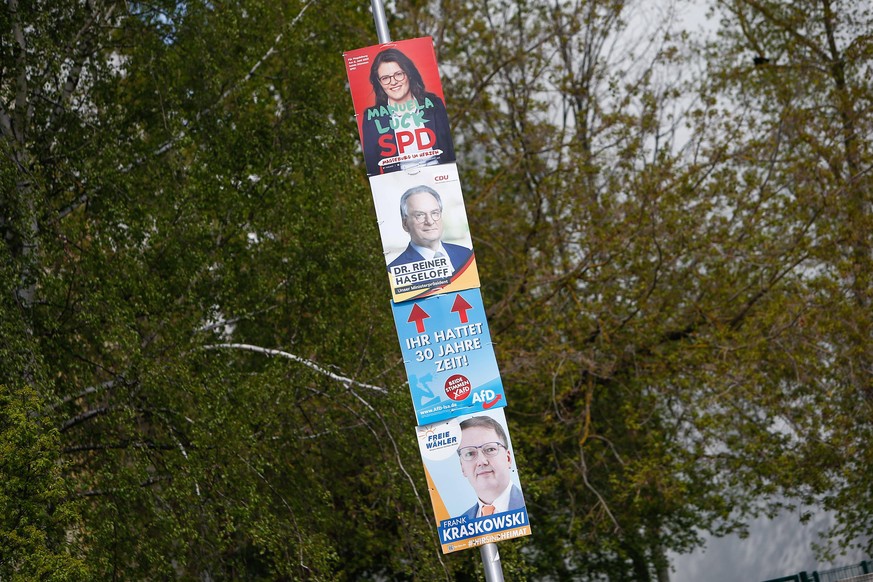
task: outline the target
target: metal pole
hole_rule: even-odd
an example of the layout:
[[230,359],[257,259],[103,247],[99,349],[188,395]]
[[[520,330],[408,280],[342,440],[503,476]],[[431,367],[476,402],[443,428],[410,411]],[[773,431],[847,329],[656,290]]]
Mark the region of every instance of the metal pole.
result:
[[391,40],[383,4],[382,5],[382,0],[371,0],[371,3],[374,20],[377,33],[379,44],[384,44],[390,42]]
[[[480,550],[481,557],[484,566],[486,582],[504,582],[504,578],[498,550],[496,544],[492,543],[481,545]],[[391,42],[390,33],[387,25],[387,21],[382,0],[371,0],[371,5],[379,43],[383,44]]]
[[496,543],[486,543],[479,548],[485,571],[485,578],[486,582],[504,582],[504,578],[498,549]]

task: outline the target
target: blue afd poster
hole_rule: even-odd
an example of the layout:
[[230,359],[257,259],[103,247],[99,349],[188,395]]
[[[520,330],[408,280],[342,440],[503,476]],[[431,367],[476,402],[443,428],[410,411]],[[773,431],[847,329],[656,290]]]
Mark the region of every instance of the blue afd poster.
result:
[[393,312],[418,425],[423,425],[485,410],[504,407],[506,402],[480,292],[477,288],[439,295],[392,305]]

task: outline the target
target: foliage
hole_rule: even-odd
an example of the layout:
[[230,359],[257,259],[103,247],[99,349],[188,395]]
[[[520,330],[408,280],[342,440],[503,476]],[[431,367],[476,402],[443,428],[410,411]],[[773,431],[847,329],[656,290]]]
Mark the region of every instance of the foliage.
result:
[[420,7],[416,19],[439,27],[440,59],[448,74],[449,112],[459,134],[463,176],[489,315],[510,400],[508,413],[520,456],[534,530],[528,549],[538,572],[560,579],[666,579],[665,551],[686,552],[699,543],[698,531],[743,533],[746,517],[777,511],[783,500],[829,508],[841,515],[834,542],[844,547],[855,538],[871,540],[867,467],[870,457],[872,352],[870,151],[869,10],[860,3],[725,1],[712,6],[722,18],[717,36],[708,42],[684,32],[675,20],[683,3],[489,1],[440,3],[451,20],[438,24]]
[[2,305],[0,359],[4,363],[0,372],[0,580],[86,580],[86,571],[81,550],[75,542],[76,533],[81,527],[76,504],[70,501],[68,485],[61,475],[59,437],[57,430],[37,413],[44,408],[34,384],[23,383],[21,379],[25,371],[34,369],[21,320],[14,317],[12,277],[6,269],[0,266],[0,282],[3,286]]
[[744,66],[713,67],[715,86],[741,107],[736,126],[745,143],[744,172],[787,224],[785,240],[803,254],[792,276],[796,281],[794,292],[786,298],[782,332],[762,359],[769,377],[778,369],[781,383],[769,391],[779,398],[770,403],[770,414],[782,419],[792,437],[783,449],[781,468],[773,477],[780,487],[836,512],[838,523],[830,539],[837,549],[872,538],[870,503],[873,490],[864,474],[871,459],[870,437],[873,426],[873,293],[871,231],[873,215],[870,136],[873,130],[870,56],[873,46],[867,33],[873,14],[863,3],[823,1],[796,3],[789,7],[773,2],[726,2],[721,6],[729,22],[719,43],[719,62],[744,62]]
[[[10,0],[0,14],[0,197],[0,506],[0,577],[14,579],[482,579],[475,551],[441,557],[412,432],[412,416],[388,306],[383,263],[340,53],[376,42],[367,3],[244,0],[240,2]],[[742,532],[747,519],[787,502],[818,503],[840,516],[832,540],[871,539],[872,340],[870,10],[852,2],[717,1],[718,35],[706,42],[680,30],[681,2],[482,0],[396,1],[388,9],[394,38],[432,35],[436,40],[489,320],[510,403],[507,412],[535,535],[500,547],[508,579],[667,580],[667,553],[693,550],[701,532]]]
[[[19,329],[3,329],[4,365],[31,354],[9,377],[32,397],[7,413],[34,419],[29,428],[17,424],[3,435],[30,434],[34,442],[10,439],[9,448],[61,455],[64,482],[73,490],[60,498],[79,510],[82,526],[73,540],[57,536],[31,542],[59,555],[76,550],[86,557],[91,578],[356,579],[386,572],[397,575],[445,576],[414,477],[423,477],[410,443],[394,449],[395,434],[411,434],[407,416],[385,422],[380,411],[409,406],[386,300],[372,304],[371,297],[386,297],[377,237],[343,77],[341,50],[369,43],[367,11],[339,2],[317,8],[294,2],[160,2],[19,2],[5,14],[2,69],[4,170],[3,228],[7,282],[2,319],[22,322]],[[51,473],[44,477],[47,502],[61,495]],[[17,465],[9,469],[24,478],[37,467]],[[24,567],[12,564],[11,573],[24,576]]]

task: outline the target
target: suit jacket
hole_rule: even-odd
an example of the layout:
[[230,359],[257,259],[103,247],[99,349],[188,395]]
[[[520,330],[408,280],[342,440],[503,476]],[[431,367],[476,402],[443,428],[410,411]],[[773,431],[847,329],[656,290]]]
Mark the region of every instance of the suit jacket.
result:
[[[525,504],[521,490],[517,486],[513,484],[511,489],[507,511],[517,510],[523,508]],[[478,502],[461,515],[467,518],[468,523],[476,518],[479,508]]]
[[[473,253],[472,250],[460,245],[443,242],[442,244],[448,254],[448,257],[456,273],[462,267],[467,264]],[[414,249],[410,243],[404,251],[404,252],[388,265],[389,274],[392,267],[405,264],[424,260],[424,257]]]

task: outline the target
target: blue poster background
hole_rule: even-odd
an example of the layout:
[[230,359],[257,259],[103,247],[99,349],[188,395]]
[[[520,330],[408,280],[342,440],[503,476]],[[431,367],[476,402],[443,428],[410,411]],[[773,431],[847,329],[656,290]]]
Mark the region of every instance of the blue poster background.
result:
[[417,424],[423,425],[485,410],[505,407],[506,400],[493,348],[480,292],[478,288],[395,304],[391,302],[399,341],[407,373]]

